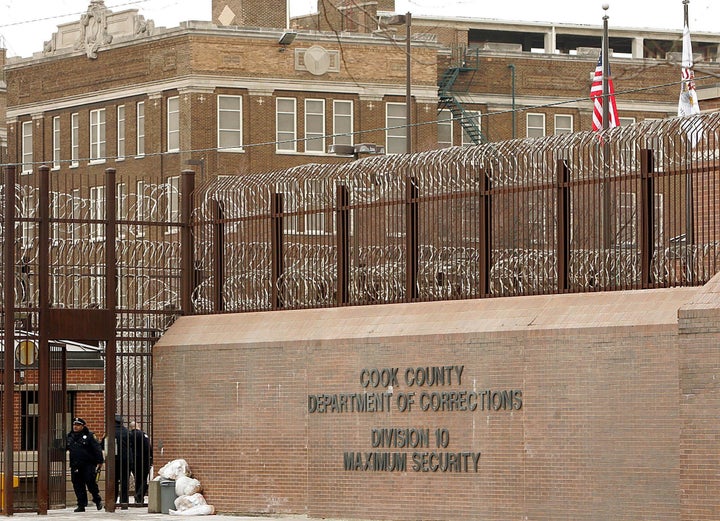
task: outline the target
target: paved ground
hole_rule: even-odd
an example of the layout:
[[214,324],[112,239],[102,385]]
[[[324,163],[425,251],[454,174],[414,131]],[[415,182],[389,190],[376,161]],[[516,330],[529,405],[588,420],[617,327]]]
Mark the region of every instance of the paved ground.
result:
[[123,521],[139,520],[144,521],[167,521],[171,520],[208,521],[309,521],[306,516],[245,516],[237,515],[188,516],[148,513],[146,508],[131,508],[127,510],[118,510],[113,513],[98,511],[91,504],[92,508],[83,513],[74,513],[72,507],[64,510],[51,510],[47,516],[39,516],[35,513],[22,513],[14,514],[11,519],[34,519],[38,521],[110,521],[114,520]]

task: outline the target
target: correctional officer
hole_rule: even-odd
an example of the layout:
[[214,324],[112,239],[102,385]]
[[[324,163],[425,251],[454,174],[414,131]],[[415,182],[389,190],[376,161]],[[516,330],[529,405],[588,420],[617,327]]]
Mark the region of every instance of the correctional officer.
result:
[[87,428],[86,423],[82,418],[77,417],[73,419],[72,431],[67,434],[66,448],[69,454],[71,473],[71,479],[77,500],[77,507],[74,512],[84,512],[88,502],[88,491],[89,491],[98,510],[103,509],[97,481],[97,475],[104,461],[100,444],[92,432]]

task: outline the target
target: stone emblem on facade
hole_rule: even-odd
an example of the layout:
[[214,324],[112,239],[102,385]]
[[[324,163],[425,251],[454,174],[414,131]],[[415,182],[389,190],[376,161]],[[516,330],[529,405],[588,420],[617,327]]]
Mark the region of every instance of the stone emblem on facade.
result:
[[329,51],[318,45],[314,45],[306,49],[296,49],[296,61],[295,65],[296,70],[305,70],[316,76],[320,76],[330,72],[339,72],[340,56],[339,51]]
[[102,45],[106,45],[112,42],[112,35],[108,34],[108,29],[107,17],[109,12],[104,3],[104,0],[92,0],[86,13],[82,15],[80,22],[80,34],[74,48],[80,50],[84,50],[88,58],[93,59],[97,58],[97,52]]

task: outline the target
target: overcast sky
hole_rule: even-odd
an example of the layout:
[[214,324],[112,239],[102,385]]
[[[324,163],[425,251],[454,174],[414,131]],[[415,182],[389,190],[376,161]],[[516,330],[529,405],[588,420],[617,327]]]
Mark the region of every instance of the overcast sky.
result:
[[[403,13],[409,11],[417,16],[421,15],[501,19],[508,20],[587,24],[601,26],[603,17],[602,0],[546,1],[528,0],[396,0],[396,12]],[[89,5],[89,0],[0,0],[0,31],[9,56],[29,56],[42,50],[43,42],[48,40],[59,24],[76,21]],[[610,5],[608,12],[610,26],[660,28],[682,31],[683,21],[683,0],[607,0]],[[156,26],[173,27],[186,20],[209,20],[211,16],[211,0],[105,0],[106,6],[114,11],[136,9],[148,19],[154,20]],[[720,0],[690,0],[690,32],[720,32]],[[289,0],[291,16],[317,12],[317,0]]]

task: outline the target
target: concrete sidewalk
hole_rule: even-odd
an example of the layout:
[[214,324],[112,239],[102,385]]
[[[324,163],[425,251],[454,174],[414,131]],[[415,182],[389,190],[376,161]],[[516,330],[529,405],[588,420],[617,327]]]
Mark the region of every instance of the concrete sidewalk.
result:
[[85,513],[73,513],[74,506],[63,510],[50,510],[47,516],[39,516],[35,513],[16,513],[11,517],[17,519],[29,519],[55,521],[109,521],[113,520],[128,521],[138,520],[147,521],[170,521],[175,520],[202,521],[308,521],[309,517],[298,515],[259,515],[255,516],[241,515],[219,515],[197,516],[174,515],[155,513],[148,513],[146,507],[130,508],[126,510],[118,510],[112,514],[103,510],[97,511],[92,503]]

